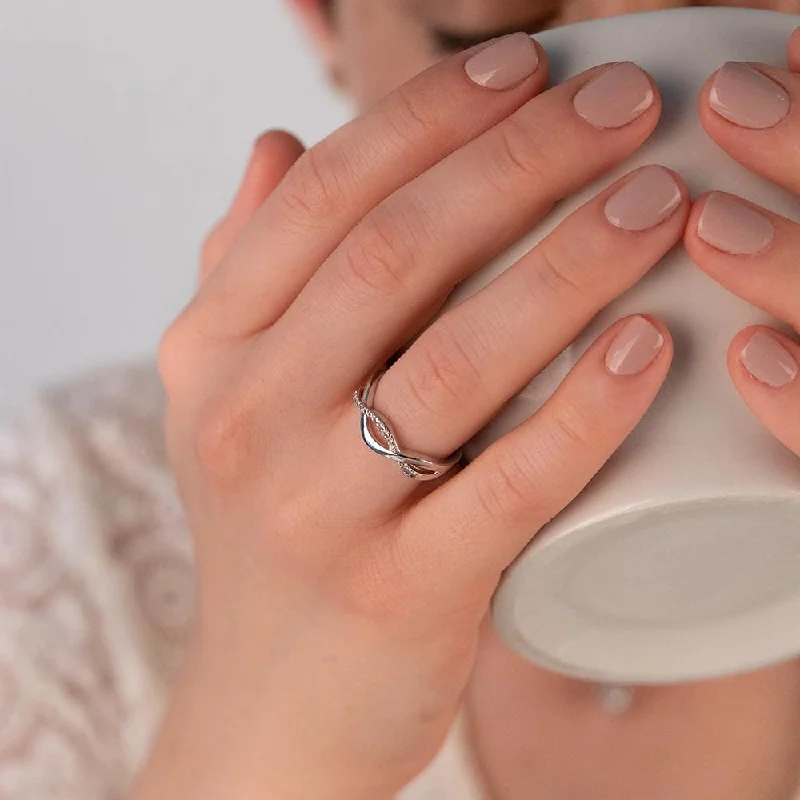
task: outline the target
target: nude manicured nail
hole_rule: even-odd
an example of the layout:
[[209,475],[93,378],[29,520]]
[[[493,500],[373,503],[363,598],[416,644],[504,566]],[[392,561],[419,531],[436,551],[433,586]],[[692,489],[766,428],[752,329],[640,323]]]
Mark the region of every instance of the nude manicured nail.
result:
[[731,254],[753,255],[762,251],[771,243],[774,236],[774,228],[772,222],[765,216],[734,197],[718,192],[713,192],[706,198],[697,226],[697,231],[699,238],[718,249]]
[[598,128],[616,128],[624,126],[638,117],[653,104],[655,96],[650,82],[644,72],[632,62],[621,62],[603,72],[580,90],[575,96],[573,102],[576,112],[586,121]]
[[518,84],[533,73],[538,67],[538,53],[533,42],[528,34],[521,32],[506,36],[473,56],[466,62],[465,69],[468,76],[474,83],[489,89],[502,90],[510,88]]
[[664,345],[664,338],[658,329],[649,322],[646,318],[637,316],[632,318],[626,323],[609,348],[606,358],[606,365],[612,373],[623,376],[632,375],[642,372],[655,360]]
[[735,62],[728,62],[718,71],[709,94],[709,103],[716,112],[726,119],[742,127],[759,129],[773,126],[787,115],[790,107],[790,96],[780,85],[761,72],[743,63]]
[[774,388],[780,388],[794,381],[798,374],[798,364],[788,350],[773,337],[763,331],[757,331],[743,349],[740,357],[743,364],[751,375],[761,382]]
[[642,231],[655,226],[668,218],[682,201],[680,188],[669,171],[658,165],[651,165],[638,170],[632,178],[607,200],[604,209],[605,216],[616,227],[630,231]]

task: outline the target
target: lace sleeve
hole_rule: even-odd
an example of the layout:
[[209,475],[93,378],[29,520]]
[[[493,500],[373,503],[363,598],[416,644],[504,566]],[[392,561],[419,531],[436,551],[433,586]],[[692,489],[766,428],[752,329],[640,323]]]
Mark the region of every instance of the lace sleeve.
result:
[[56,464],[45,447],[39,447],[21,419],[0,428],[0,797],[4,800],[110,800],[122,797],[126,769],[122,769],[118,719],[120,711],[108,655],[98,634],[97,609],[88,578],[60,555],[59,540],[65,532],[54,527],[61,500]]

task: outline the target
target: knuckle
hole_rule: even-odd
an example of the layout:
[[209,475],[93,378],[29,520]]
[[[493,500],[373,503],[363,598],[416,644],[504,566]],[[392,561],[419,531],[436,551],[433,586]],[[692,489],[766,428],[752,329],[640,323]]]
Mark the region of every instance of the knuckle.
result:
[[570,451],[579,450],[583,451],[590,450],[593,444],[592,422],[588,415],[577,406],[573,404],[559,404],[552,411],[551,416],[556,442],[562,450]]
[[230,488],[242,484],[247,476],[251,473],[256,456],[257,443],[263,438],[256,430],[257,422],[252,404],[244,403],[233,394],[226,394],[202,408],[194,427],[193,438],[194,455],[201,468],[214,482],[217,488]]
[[393,135],[403,144],[416,145],[423,139],[433,133],[440,126],[440,118],[436,107],[423,93],[408,86],[403,86],[395,93],[394,102],[387,103],[384,121]]
[[419,250],[421,237],[411,220],[411,215],[396,209],[389,210],[379,207],[361,222],[343,247],[344,274],[342,280],[345,288],[361,301],[372,299],[376,295],[392,295],[403,292],[409,283],[417,261],[416,254]]
[[543,286],[549,294],[557,296],[577,296],[582,297],[586,291],[584,270],[581,264],[565,246],[558,246],[555,242],[543,243],[537,250],[530,269],[522,270],[533,294],[540,295]]
[[502,190],[518,186],[521,180],[534,185],[547,186],[549,181],[546,171],[548,156],[540,136],[534,127],[523,123],[514,117],[509,117],[497,129],[497,137],[493,140],[492,154],[490,159],[489,178]]
[[474,338],[462,336],[444,316],[416,342],[417,355],[410,361],[406,374],[406,385],[413,404],[417,406],[411,413],[423,412],[434,416],[453,415],[482,384],[482,372],[477,354],[472,344]]
[[329,152],[331,148],[323,142],[305,152],[290,169],[281,189],[282,200],[289,212],[290,218],[302,221],[304,228],[313,223],[323,224],[340,208],[345,200],[341,176],[336,164],[336,158]]
[[542,465],[523,448],[517,447],[513,449],[505,448],[502,453],[494,456],[483,470],[481,480],[475,483],[476,499],[483,512],[491,518],[509,519],[514,520],[534,514],[541,504],[541,475]]

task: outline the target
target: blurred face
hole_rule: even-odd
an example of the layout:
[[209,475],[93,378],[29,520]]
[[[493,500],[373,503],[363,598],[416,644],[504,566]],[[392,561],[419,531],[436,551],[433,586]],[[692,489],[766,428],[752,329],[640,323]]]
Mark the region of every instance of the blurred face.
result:
[[445,55],[471,46],[502,33],[523,30],[532,33],[588,19],[666,8],[689,6],[733,6],[800,13],[800,0],[703,0],[697,3],[686,0],[333,0],[336,9],[332,15],[326,14],[324,0],[290,0],[305,19],[323,55],[358,109],[362,110]]

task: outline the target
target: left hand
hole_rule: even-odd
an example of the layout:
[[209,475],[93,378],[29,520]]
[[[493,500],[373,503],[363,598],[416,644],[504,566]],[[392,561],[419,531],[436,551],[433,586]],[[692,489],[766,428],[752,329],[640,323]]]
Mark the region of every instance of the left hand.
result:
[[[800,333],[800,224],[735,196],[717,191],[696,199],[683,237],[687,251],[696,264],[722,285],[749,302],[788,323]],[[790,36],[786,70],[758,63],[727,65],[709,78],[701,93],[698,113],[706,131],[719,146],[748,169],[800,196],[800,27]],[[792,339],[766,326],[752,326],[740,332],[731,343],[727,362],[734,384],[749,408],[783,444],[800,456],[800,346]]]

